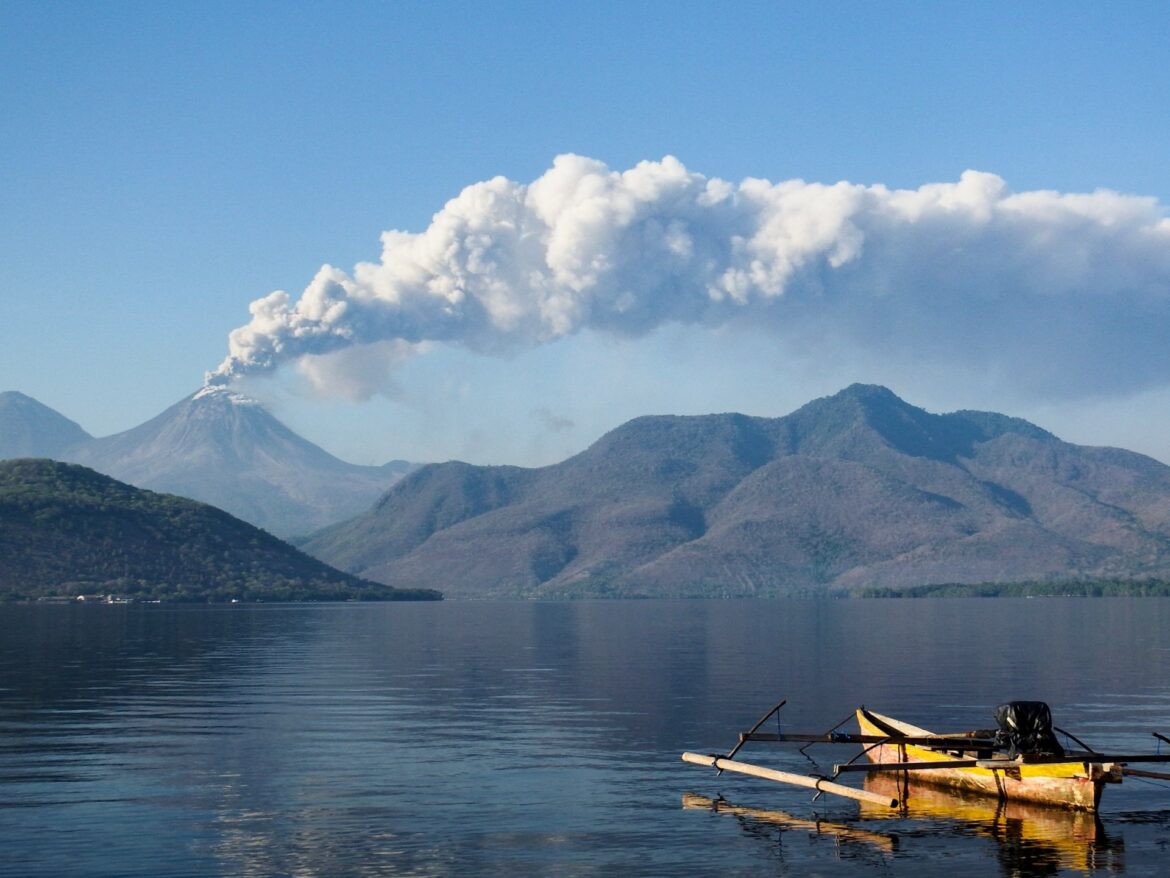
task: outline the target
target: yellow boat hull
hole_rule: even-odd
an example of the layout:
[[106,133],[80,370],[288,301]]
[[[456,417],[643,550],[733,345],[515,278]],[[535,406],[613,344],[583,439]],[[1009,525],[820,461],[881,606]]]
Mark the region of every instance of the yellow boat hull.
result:
[[[1078,761],[1043,763],[1003,760],[1004,767],[977,767],[945,768],[912,771],[914,782],[940,787],[948,787],[1005,800],[1023,801],[1061,808],[1088,811],[1097,811],[1105,783],[1121,782],[1121,765]],[[945,762],[978,755],[970,752],[944,751],[892,741],[874,746],[866,751],[867,758],[874,763],[923,762]],[[929,737],[933,732],[860,708],[857,712],[857,721],[862,735],[886,735],[892,732],[912,737]]]

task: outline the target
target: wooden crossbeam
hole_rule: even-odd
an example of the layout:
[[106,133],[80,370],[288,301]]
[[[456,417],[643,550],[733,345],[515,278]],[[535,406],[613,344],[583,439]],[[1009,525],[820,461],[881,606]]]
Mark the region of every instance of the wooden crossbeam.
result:
[[[842,764],[834,765],[834,774],[849,772],[917,771],[940,769],[969,768],[983,765],[984,761],[973,759],[962,759],[958,760],[948,760],[913,762],[857,763]],[[1005,766],[1018,765],[1018,763],[1005,761]]]
[[1033,756],[1023,755],[1017,764],[1048,764],[1073,762],[1094,763],[1128,763],[1132,762],[1161,763],[1170,762],[1170,754],[1118,754],[1076,751],[1067,753],[1063,756]]
[[1124,776],[1129,776],[1170,781],[1170,774],[1162,772],[1155,772],[1123,767],[1122,772]]
[[995,743],[991,739],[956,736],[896,736],[838,733],[827,734],[767,733],[744,733],[743,738],[748,741],[854,744],[909,744],[945,750],[951,749],[970,750],[992,749]]

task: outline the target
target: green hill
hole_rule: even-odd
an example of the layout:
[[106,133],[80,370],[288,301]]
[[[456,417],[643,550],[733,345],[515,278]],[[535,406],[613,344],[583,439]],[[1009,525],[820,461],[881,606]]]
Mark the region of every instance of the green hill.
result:
[[342,573],[215,507],[174,496],[135,488],[82,467],[38,458],[0,462],[0,601],[115,593],[137,599],[196,601],[379,600],[439,599],[442,595],[430,589],[396,589]]

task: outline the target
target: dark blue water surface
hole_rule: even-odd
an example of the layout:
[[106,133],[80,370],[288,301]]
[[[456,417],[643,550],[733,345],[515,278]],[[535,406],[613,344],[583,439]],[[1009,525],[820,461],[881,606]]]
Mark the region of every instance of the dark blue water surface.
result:
[[[1101,820],[918,797],[911,812],[887,814],[842,798],[812,801],[810,792],[683,764],[681,751],[722,752],[774,702],[787,697],[781,720],[788,731],[820,731],[845,719],[859,703],[940,731],[989,726],[994,705],[1008,699],[1048,700],[1057,724],[1102,750],[1153,751],[1154,729],[1170,735],[1170,599],[947,600],[910,601],[689,601],[169,607],[155,606],[8,606],[0,608],[0,874],[8,876],[735,875],[895,875],[1170,874],[1170,784],[1132,779],[1106,790]],[[794,749],[755,744],[741,758],[805,774],[817,769]],[[823,770],[854,755],[849,748],[822,746],[810,750]]]

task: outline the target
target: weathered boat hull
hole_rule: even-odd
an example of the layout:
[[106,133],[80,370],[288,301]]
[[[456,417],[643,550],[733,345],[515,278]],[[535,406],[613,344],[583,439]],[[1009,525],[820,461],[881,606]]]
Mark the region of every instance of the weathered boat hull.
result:
[[[1054,807],[1092,812],[1098,809],[1104,784],[1121,782],[1121,767],[1115,764],[1072,760],[1068,761],[1033,763],[1003,760],[1003,767],[978,767],[944,768],[914,771],[914,780],[919,783],[954,788],[1001,799],[1031,802]],[[976,755],[936,750],[927,747],[891,742],[876,745],[866,751],[867,758],[873,763],[936,762],[954,761],[958,757]],[[856,718],[862,734],[878,735],[894,733],[916,737],[930,736],[932,732],[859,707]]]

